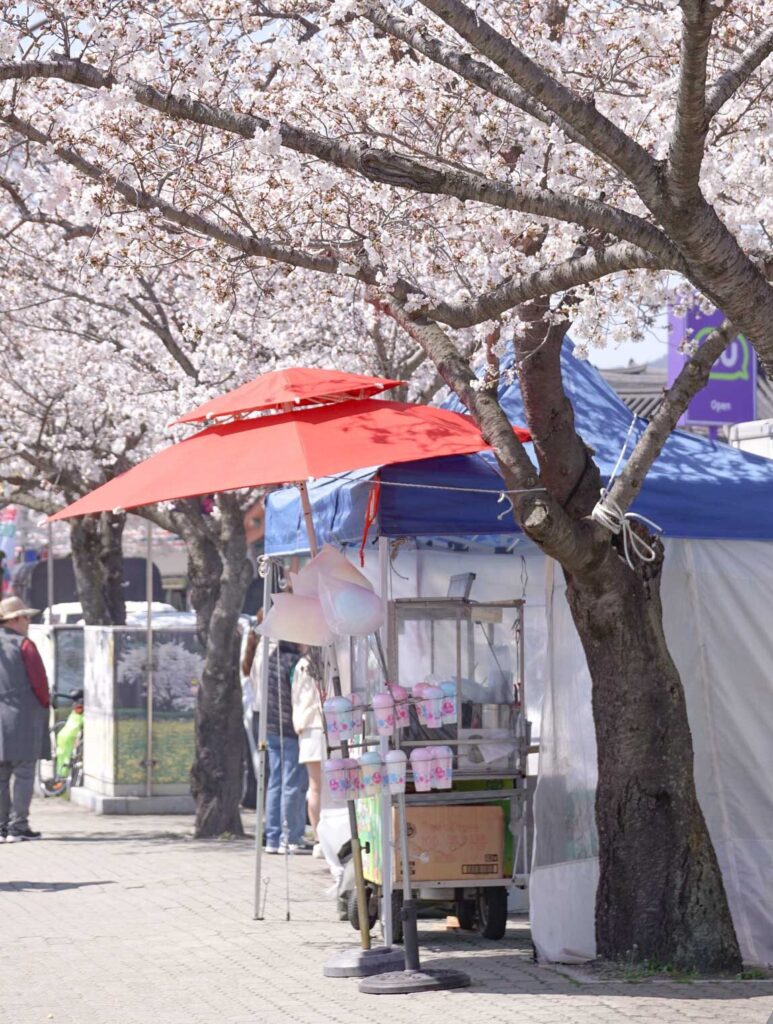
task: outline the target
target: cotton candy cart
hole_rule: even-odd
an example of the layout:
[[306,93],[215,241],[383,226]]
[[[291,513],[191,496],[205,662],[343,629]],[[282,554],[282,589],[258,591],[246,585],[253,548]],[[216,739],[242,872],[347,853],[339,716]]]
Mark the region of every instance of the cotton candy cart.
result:
[[[452,775],[426,792],[426,781],[409,768],[405,804],[411,884],[414,898],[426,905],[446,906],[458,919],[461,929],[478,929],[486,938],[501,939],[505,933],[509,896],[513,887],[526,888],[528,867],[528,838],[526,824],[526,767],[531,731],[526,718],[523,637],[524,601],[518,600],[482,602],[452,598],[392,600],[388,605],[387,661],[390,684],[396,700],[392,745],[404,751],[415,768],[420,751],[432,751],[450,747]],[[363,848],[369,919],[374,924],[382,904],[385,860],[382,840],[383,814],[377,798],[357,800],[358,825]],[[393,848],[386,859],[386,871],[392,867],[392,941],[400,941],[402,879],[398,814],[393,813]],[[444,691],[442,722],[423,712],[422,694],[434,685]],[[350,896],[350,922],[358,927],[358,908]]]

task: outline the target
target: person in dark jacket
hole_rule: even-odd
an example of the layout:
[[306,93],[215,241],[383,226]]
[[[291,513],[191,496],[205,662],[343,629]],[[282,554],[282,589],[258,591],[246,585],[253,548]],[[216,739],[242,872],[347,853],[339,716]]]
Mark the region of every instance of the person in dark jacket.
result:
[[27,637],[30,617],[37,614],[37,610],[26,607],[18,597],[10,597],[0,601],[0,842],[14,842],[40,838],[40,834],[29,827],[29,810],[33,792],[36,761],[51,757],[48,725],[49,689],[44,666],[36,647]]
[[294,643],[270,640],[268,654],[268,699],[266,728],[269,766],[269,777],[266,802],[265,837],[265,851],[272,855],[286,849],[292,852],[302,849],[306,820],[306,803],[307,775],[305,767],[299,763],[299,741],[293,725],[291,683],[293,670],[301,655],[300,648]]

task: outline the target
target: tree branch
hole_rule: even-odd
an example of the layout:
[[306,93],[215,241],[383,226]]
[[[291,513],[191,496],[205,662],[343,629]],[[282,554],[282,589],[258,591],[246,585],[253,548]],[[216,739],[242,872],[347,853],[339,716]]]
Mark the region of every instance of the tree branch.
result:
[[691,400],[708,382],[711,369],[735,333],[729,321],[725,321],[720,328],[711,333],[695,354],[686,362],[650,420],[621,473],[613,485],[610,495],[611,500],[624,512],[628,509],[640,491],[646,476],[681,416],[686,410]]
[[648,205],[656,198],[660,185],[657,164],[648,153],[616,125],[598,111],[592,101],[583,100],[571,90],[561,84],[475,13],[461,0],[418,0],[422,5],[440,18],[478,51],[498,66],[536,101],[551,111],[581,137],[588,148],[601,156],[628,178]]
[[[306,252],[259,237],[243,235],[195,213],[179,209],[159,196],[150,194],[111,174],[98,165],[87,160],[70,147],[54,147],[54,155],[90,179],[107,184],[131,206],[141,211],[158,211],[168,220],[187,230],[216,240],[247,255],[259,257],[322,273],[337,274],[365,279],[358,269],[333,257],[313,256]],[[42,145],[51,145],[51,139],[29,123],[12,114],[0,115],[0,121],[25,138]]]
[[608,549],[608,543],[602,552],[592,538],[604,536],[593,523],[573,521],[544,487],[523,446],[516,436],[495,395],[472,387],[474,376],[469,365],[460,354],[446,333],[436,324],[408,313],[402,302],[395,295],[383,295],[370,286],[366,291],[366,299],[395,320],[427,353],[445,382],[453,389],[469,410],[485,439],[492,447],[502,471],[507,490],[527,492],[511,494],[516,521],[527,535],[571,571],[581,572],[597,562]]
[[576,431],[573,407],[565,392],[562,374],[561,356],[564,339],[569,326],[569,317],[555,318],[555,312],[547,322],[550,311],[549,300],[544,299],[524,305],[518,310],[522,326],[516,333],[516,367],[524,408],[540,470],[540,478],[567,513],[576,519],[590,514],[598,498],[600,483],[599,472],[585,443]]
[[139,299],[130,296],[126,299],[139,313],[145,323],[156,335],[174,361],[178,364],[185,374],[198,383],[199,377],[198,372],[173,336],[166,313],[152,286],[141,274],[138,278],[140,285],[150,301],[156,314],[152,316]]
[[495,71],[489,66],[445,45],[441,41],[396,15],[387,13],[382,7],[367,1],[363,6],[364,16],[378,29],[400,40],[435,63],[443,67],[484,91],[527,113],[547,126],[558,126],[570,139],[586,146],[585,140],[574,132],[570,126],[548,111],[522,90],[514,86],[511,78]]
[[[371,181],[426,194],[443,195],[463,201],[470,201],[558,220],[615,235],[666,259],[670,259],[671,249],[665,236],[648,221],[603,203],[538,188],[521,188],[458,169],[444,170],[424,164],[418,160],[365,144],[351,144],[283,123],[273,127],[266,119],[224,110],[203,102],[162,92],[143,83],[127,82],[137,102],[175,119],[190,121],[251,139],[260,131],[276,130],[284,147],[361,175]],[[0,79],[55,78],[96,89],[112,89],[117,80],[93,66],[74,61],[0,63]],[[9,125],[18,120],[11,114],[2,118]]]
[[684,209],[697,197],[707,129],[705,111],[707,59],[714,17],[713,6],[692,0],[683,0],[679,79],[676,110],[670,144],[667,171],[669,194],[677,209]]
[[656,270],[678,270],[683,273],[684,264],[675,248],[670,266],[640,249],[627,243],[617,243],[597,253],[593,252],[561,262],[547,269],[504,282],[484,295],[459,303],[440,303],[423,306],[416,312],[458,329],[475,325],[496,317],[522,303],[590,283],[612,274],[639,269]]
[[754,72],[767,58],[773,51],[773,26],[765,31],[750,44],[737,65],[724,73],[713,86],[709,92],[705,108],[706,127],[721,109],[748,80]]

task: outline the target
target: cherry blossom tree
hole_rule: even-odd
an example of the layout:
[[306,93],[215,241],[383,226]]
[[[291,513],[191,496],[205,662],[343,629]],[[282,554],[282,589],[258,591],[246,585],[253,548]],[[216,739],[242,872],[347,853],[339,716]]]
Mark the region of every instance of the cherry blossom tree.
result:
[[[466,404],[496,451],[507,488],[526,491],[514,499],[516,523],[564,569],[572,612],[592,673],[599,758],[597,813],[601,848],[596,930],[601,954],[620,957],[629,951],[686,966],[733,967],[740,958],[717,864],[694,790],[691,741],[681,684],[665,643],[658,595],[663,556],[632,569],[621,557],[619,538],[593,516],[601,481],[591,453],[576,432],[560,376],[559,350],[567,325],[592,344],[634,335],[674,290],[722,309],[728,321],[692,357],[664,399],[604,503],[618,518],[629,508],[670,430],[733,332],[744,331],[768,369],[773,369],[770,84],[772,0],[647,0],[635,3],[561,0],[290,0],[177,0],[150,8],[133,0],[7,4],[2,45],[0,121],[24,159],[27,187],[40,197],[42,213],[75,223],[98,223],[103,261],[116,249],[133,262],[192,267],[225,297],[242,267],[296,291],[295,327],[336,299],[361,298],[387,323],[397,325]],[[511,343],[539,465],[536,470],[510,429],[491,386],[502,341]],[[469,355],[478,347],[487,354],[488,382],[474,387]],[[303,282],[318,279],[313,297]]]
[[[225,293],[190,260],[184,269],[131,259],[124,237],[103,238],[93,224],[79,225],[46,211],[10,153],[0,187],[8,202],[0,207],[5,244],[1,251],[4,287],[0,305],[0,328],[7,344],[0,353],[0,398],[8,412],[0,445],[0,468],[7,502],[15,501],[48,515],[186,431],[167,431],[164,424],[190,407],[269,368],[294,359],[327,361],[363,369],[375,355],[381,372],[412,372],[425,355],[414,343],[396,340],[394,331],[381,331],[373,314],[343,301],[331,295],[324,315],[309,316],[302,330],[292,326],[291,309],[298,297],[267,276],[258,280],[249,270],[232,275]],[[236,626],[252,573],[246,555],[243,514],[253,495],[220,495],[211,514],[197,500],[141,510],[142,515],[186,539],[190,590],[206,652],[206,667],[198,701],[193,791],[197,799],[197,836],[242,832],[238,808],[241,783],[242,733]],[[87,623],[124,623],[121,543],[125,514],[114,513],[71,520],[71,543],[76,579]],[[362,346],[369,331],[376,345]],[[40,165],[36,173],[44,177],[51,171]]]

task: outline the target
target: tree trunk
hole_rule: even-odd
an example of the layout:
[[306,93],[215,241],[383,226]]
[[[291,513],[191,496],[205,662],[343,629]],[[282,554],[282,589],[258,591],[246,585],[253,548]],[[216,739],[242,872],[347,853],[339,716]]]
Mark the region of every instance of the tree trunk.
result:
[[100,516],[101,558],[104,576],[103,588],[105,604],[110,623],[117,626],[125,625],[126,617],[124,578],[124,567],[122,541],[126,518],[126,514],[104,513]]
[[122,536],[126,516],[105,513],[100,516],[86,516],[71,520],[71,548],[76,586],[85,622],[90,625],[121,625],[125,623],[125,603],[122,585],[123,572]]
[[221,495],[219,499],[222,513],[218,543],[201,531],[186,535],[189,557],[189,576],[192,603],[197,613],[199,631],[205,650],[205,661],[196,704],[196,757],[191,772],[192,792],[196,802],[195,834],[198,839],[224,834],[243,834],[239,810],[242,762],[244,745],[241,690],[238,663],[239,646],[238,619],[253,571],[246,557],[246,544],[241,513],[233,496]]
[[646,579],[632,572],[612,549],[599,569],[581,579],[567,574],[569,603],[591,673],[599,775],[596,804],[600,854],[600,878],[596,902],[596,930],[599,955],[616,960],[628,958],[701,971],[740,969],[741,959],[720,871],[695,790],[693,749],[682,683],[665,643],[659,587],[663,559],[647,567]]

